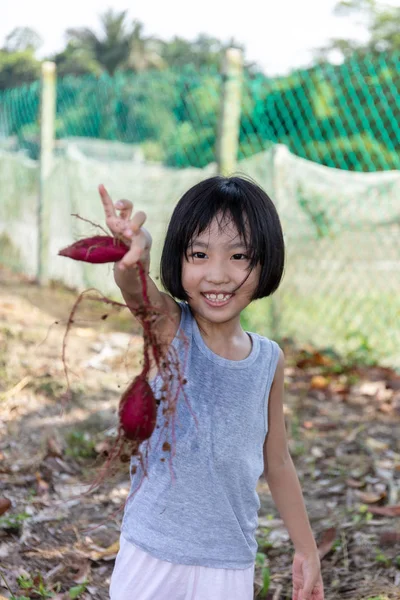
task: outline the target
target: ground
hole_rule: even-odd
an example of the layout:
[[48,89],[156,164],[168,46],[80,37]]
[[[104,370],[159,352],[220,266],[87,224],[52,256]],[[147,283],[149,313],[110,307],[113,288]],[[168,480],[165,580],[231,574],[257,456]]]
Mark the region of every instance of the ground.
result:
[[[0,268],[0,512],[5,511],[0,520],[0,598],[71,598],[107,600],[109,582],[118,546],[121,507],[128,493],[127,467],[94,491],[85,494],[84,482],[94,480],[115,430],[119,393],[141,368],[142,334],[126,311],[110,311],[109,305],[88,303],[75,317],[65,349],[72,397],[62,410],[67,385],[62,357],[65,327],[77,294],[56,285],[40,288],[35,283]],[[319,545],[326,600],[400,599],[400,374],[378,366],[353,364],[329,351],[296,345],[285,339],[282,343],[287,360],[285,416],[291,453],[299,476],[312,527]],[[272,500],[265,480],[261,477],[258,488],[260,499],[255,597],[271,600],[291,600],[291,564],[294,549]]]

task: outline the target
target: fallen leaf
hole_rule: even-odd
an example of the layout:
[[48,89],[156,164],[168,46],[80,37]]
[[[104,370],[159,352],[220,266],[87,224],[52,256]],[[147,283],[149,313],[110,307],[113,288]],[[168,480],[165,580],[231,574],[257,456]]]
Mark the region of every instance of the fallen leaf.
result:
[[313,425],[315,426],[317,430],[324,432],[324,431],[328,431],[336,429],[338,429],[338,424],[333,422],[317,422]]
[[371,450],[376,451],[381,451],[386,450],[389,448],[389,444],[387,442],[383,442],[374,438],[370,437],[368,437],[365,441],[365,443]]
[[358,392],[363,395],[372,397],[377,395],[379,391],[386,389],[386,381],[369,381],[365,382],[359,386]]
[[340,382],[338,381],[332,381],[330,387],[332,392],[339,395],[348,394],[350,390],[350,388],[349,384]]
[[384,506],[380,507],[376,506],[369,506],[368,511],[374,514],[385,516],[392,517],[400,516],[400,505],[391,505],[387,506]]
[[89,577],[91,573],[91,566],[89,562],[90,561],[85,561],[81,566],[75,576],[73,577],[73,581],[78,584],[81,584],[87,581],[88,581]]
[[329,385],[329,381],[326,377],[318,375],[312,377],[310,384],[311,389],[326,389]]
[[110,560],[116,557],[118,553],[119,549],[119,540],[118,540],[112,544],[107,548],[100,551],[92,551],[89,555],[90,558],[95,561],[102,560]]
[[390,531],[385,531],[380,534],[379,543],[381,545],[393,546],[400,542],[400,532]]
[[328,529],[323,532],[321,540],[318,545],[318,551],[320,559],[321,559],[329,553],[333,545],[336,538],[336,529],[337,528],[333,527]]
[[376,503],[385,498],[386,496],[386,492],[377,493],[371,492],[364,492],[356,489],[355,494],[364,504],[371,504]]
[[42,478],[41,474],[38,470],[35,474],[36,480],[36,490],[39,495],[41,495],[47,493],[49,489],[49,484]]
[[0,498],[0,516],[4,514],[11,506],[11,501],[7,498]]
[[299,369],[303,369],[307,367],[314,366],[332,366],[333,362],[332,359],[316,351],[309,346],[305,346],[300,354],[301,358],[296,363]]
[[388,379],[387,384],[386,382],[387,387],[392,389],[395,390],[400,390],[400,376],[397,377]]
[[388,403],[385,402],[380,405],[378,410],[386,414],[390,414],[393,410],[392,405]]
[[55,439],[56,438],[51,437],[47,438],[47,452],[46,457],[55,457],[62,458],[63,451],[60,442]]
[[360,488],[365,486],[365,483],[361,481],[353,479],[354,478],[348,478],[347,480],[346,478],[346,483],[349,487],[354,488]]
[[104,440],[99,442],[95,445],[95,449],[96,453],[104,456],[108,456],[111,449],[111,444],[108,440]]

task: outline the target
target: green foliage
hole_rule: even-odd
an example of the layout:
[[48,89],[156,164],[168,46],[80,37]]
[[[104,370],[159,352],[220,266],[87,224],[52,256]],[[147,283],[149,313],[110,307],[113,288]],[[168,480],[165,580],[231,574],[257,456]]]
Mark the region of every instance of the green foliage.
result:
[[35,81],[40,76],[40,62],[34,57],[34,51],[30,49],[14,52],[0,49],[0,90],[17,87],[23,84]]
[[264,563],[266,562],[264,553],[256,552],[256,565],[262,568],[262,574],[263,586],[259,594],[259,597],[264,598],[267,596],[269,590],[271,577],[269,567]]
[[378,2],[375,0],[341,0],[336,4],[335,11],[336,14],[345,18],[356,18],[363,23],[369,35],[366,41],[361,42],[353,40],[338,38],[333,39],[327,47],[318,49],[315,53],[316,57],[326,59],[333,50],[337,50],[346,58],[355,55],[362,57],[369,53],[396,52],[400,50],[400,7],[387,5],[385,2]]
[[73,431],[68,435],[66,439],[67,444],[66,455],[75,458],[81,458],[83,459],[92,458],[96,457],[95,444],[88,433],[77,431]]
[[377,551],[375,557],[375,561],[377,562],[384,567],[389,567],[391,564],[391,559],[385,556],[383,552],[381,551]]
[[73,74],[74,75],[80,76],[89,74],[99,76],[103,71],[102,67],[95,58],[91,50],[80,45],[73,40],[70,40],[65,48],[60,52],[53,56],[53,60],[56,64],[58,77],[62,77]]
[[17,577],[17,582],[19,586],[23,590],[29,590],[30,595],[33,594],[39,598],[46,599],[55,596],[55,593],[49,590],[40,573],[38,573],[32,576],[24,576],[24,575]]
[[68,593],[71,600],[75,600],[79,598],[86,590],[88,582],[86,581],[78,585],[71,588],[70,588]]
[[0,517],[0,529],[4,529],[9,531],[18,532],[24,520],[28,519],[29,517],[28,513],[22,512],[24,513],[12,514],[7,514],[4,516]]
[[[141,145],[146,158],[173,167],[202,167],[214,162],[222,91],[221,58],[226,44],[204,34],[192,42],[179,38],[166,42],[144,36],[142,23],[128,21],[126,11],[114,13],[111,9],[101,16],[101,33],[85,28],[69,30],[67,47],[54,57],[58,67],[56,138],[89,137]],[[309,69],[297,71],[285,77],[269,78],[248,65],[244,67],[238,159],[249,157],[277,143],[285,144],[296,155],[327,166],[354,171],[371,171],[399,169],[400,111],[399,95],[400,85],[399,56],[392,43],[389,51],[378,51],[375,46],[364,52],[346,55],[343,65],[330,64],[326,57]],[[33,159],[38,157],[38,134],[39,84],[35,83],[29,87],[0,93],[0,132],[4,137],[17,136],[18,148],[26,150]],[[33,31],[20,31],[11,36],[11,42],[18,51],[0,50],[0,90],[39,77],[40,64],[34,56],[35,36]],[[400,18],[399,12],[371,12],[375,3],[349,0],[341,3],[345,10],[365,10],[372,20],[371,28],[381,31]],[[331,231],[322,209],[315,224],[318,237],[330,235]],[[303,210],[311,210],[308,204]]]
[[346,341],[349,342],[349,348],[344,361],[347,367],[355,366],[356,365],[361,366],[361,365],[369,367],[379,364],[380,357],[376,350],[375,346],[371,344],[367,336],[363,332],[359,331],[351,330],[345,336]]

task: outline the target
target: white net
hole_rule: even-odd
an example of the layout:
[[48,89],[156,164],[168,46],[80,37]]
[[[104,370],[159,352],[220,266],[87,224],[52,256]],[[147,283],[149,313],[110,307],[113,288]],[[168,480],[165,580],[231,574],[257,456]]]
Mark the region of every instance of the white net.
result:
[[[344,351],[373,353],[385,363],[400,365],[400,174],[397,170],[378,173],[357,173],[328,168],[294,156],[283,146],[278,145],[239,163],[238,172],[250,176],[266,190],[275,202],[282,220],[287,248],[287,265],[282,287],[272,300],[256,302],[249,313],[252,327],[267,335],[278,337],[287,336]],[[75,240],[96,233],[91,226],[71,216],[72,212],[101,225],[105,223],[96,185],[104,183],[114,199],[127,197],[133,201],[136,209],[144,210],[148,216],[147,226],[153,235],[152,276],[156,276],[163,241],[169,217],[180,196],[195,183],[216,173],[216,167],[213,163],[204,169],[175,169],[144,162],[139,152],[119,146],[117,154],[103,142],[100,148],[70,140],[55,159],[53,169],[45,191],[51,201],[51,212],[49,277],[79,289],[95,287],[105,294],[118,297],[110,266],[78,263],[57,256],[57,251]],[[37,229],[38,163],[12,153],[2,152],[0,158],[0,261],[33,277],[37,267]],[[109,156],[118,156],[119,160],[109,160]]]

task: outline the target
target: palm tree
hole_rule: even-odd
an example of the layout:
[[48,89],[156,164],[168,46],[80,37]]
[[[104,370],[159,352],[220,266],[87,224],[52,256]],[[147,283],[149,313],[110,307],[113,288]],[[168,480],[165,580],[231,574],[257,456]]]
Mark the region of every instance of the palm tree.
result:
[[151,67],[160,68],[165,65],[156,50],[157,41],[153,38],[143,36],[143,25],[135,20],[131,23],[127,23],[127,11],[115,12],[109,8],[100,18],[102,32],[99,35],[87,27],[66,30],[69,41],[89,52],[97,62],[113,75],[117,69],[127,69],[138,71]]
[[151,37],[145,37],[143,34],[143,24],[137,21],[134,21],[131,35],[129,56],[127,62],[127,67],[136,72],[140,72],[152,68],[161,69],[165,67],[166,63],[161,54],[163,45],[161,41]]

